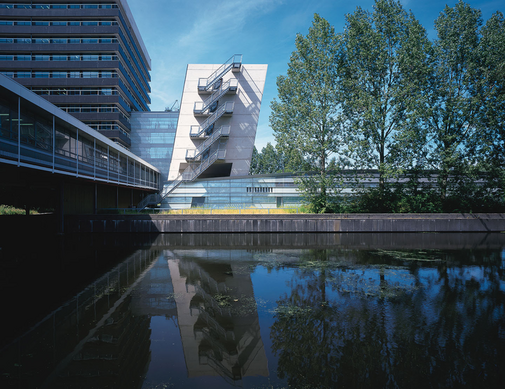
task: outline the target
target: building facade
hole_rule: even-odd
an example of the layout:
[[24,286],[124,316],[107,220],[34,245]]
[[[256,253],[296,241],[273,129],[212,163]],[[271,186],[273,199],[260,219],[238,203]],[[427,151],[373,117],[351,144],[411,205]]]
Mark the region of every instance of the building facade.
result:
[[126,0],[109,0],[102,2],[91,0],[51,0],[47,2],[12,1],[0,3],[0,72],[13,78],[25,87],[42,96],[60,108],[127,149],[131,148],[131,113],[137,111],[149,111],[150,75],[150,59]]

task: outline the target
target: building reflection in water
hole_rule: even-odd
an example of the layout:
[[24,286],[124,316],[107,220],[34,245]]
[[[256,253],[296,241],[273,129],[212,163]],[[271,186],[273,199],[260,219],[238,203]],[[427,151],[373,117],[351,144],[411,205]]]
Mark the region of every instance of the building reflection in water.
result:
[[150,270],[159,254],[159,250],[139,250],[124,261],[102,276],[27,332],[0,352],[0,361],[2,368],[1,387],[36,388],[96,388],[117,387],[140,388],[150,360],[150,320],[148,316],[132,314],[131,292]]
[[[244,376],[268,376],[268,363],[260,333],[260,327],[249,269],[246,263],[239,261],[212,261],[196,258],[181,258],[180,252],[175,252],[168,261],[176,305],[179,326],[187,369],[189,377],[208,376],[222,376],[229,384],[237,384]],[[204,255],[208,256],[209,252],[204,250]]]

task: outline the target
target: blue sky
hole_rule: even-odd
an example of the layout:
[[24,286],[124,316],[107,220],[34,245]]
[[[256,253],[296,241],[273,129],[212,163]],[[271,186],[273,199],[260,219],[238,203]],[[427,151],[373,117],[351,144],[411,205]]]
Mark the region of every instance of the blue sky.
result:
[[[127,0],[152,60],[151,111],[162,111],[181,97],[187,63],[222,63],[234,54],[243,54],[243,63],[269,64],[255,146],[260,150],[269,142],[276,143],[269,125],[270,103],[277,95],[276,78],[286,73],[290,55],[295,48],[294,42],[297,32],[306,35],[316,12],[334,26],[337,33],[343,31],[346,14],[354,12],[357,6],[371,11],[374,0],[242,0]],[[430,39],[435,39],[434,22],[446,4],[452,6],[458,1],[414,0],[400,0],[406,10],[411,10],[428,32]],[[497,10],[505,12],[503,0],[466,0],[469,5],[482,11],[484,22]]]

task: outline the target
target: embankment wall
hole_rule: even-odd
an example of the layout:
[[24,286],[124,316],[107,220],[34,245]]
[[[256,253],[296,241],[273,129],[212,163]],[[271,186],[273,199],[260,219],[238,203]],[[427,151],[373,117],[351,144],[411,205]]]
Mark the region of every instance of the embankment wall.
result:
[[358,232],[362,233],[387,232],[500,232],[505,231],[505,214],[499,213],[492,214],[363,214],[317,215],[295,214],[267,215],[91,215],[65,216],[65,232],[80,233],[112,233],[116,232],[121,233],[290,233],[319,232],[323,233],[334,232],[350,233]]

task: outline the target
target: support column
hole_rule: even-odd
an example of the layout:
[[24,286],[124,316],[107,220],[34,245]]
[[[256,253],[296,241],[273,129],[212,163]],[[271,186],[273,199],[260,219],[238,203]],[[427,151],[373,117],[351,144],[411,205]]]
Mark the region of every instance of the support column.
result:
[[98,185],[96,182],[94,185],[93,208],[93,214],[95,215],[97,214],[98,196]]
[[64,182],[60,180],[59,187],[59,192],[57,210],[56,209],[57,217],[57,233],[64,233]]

